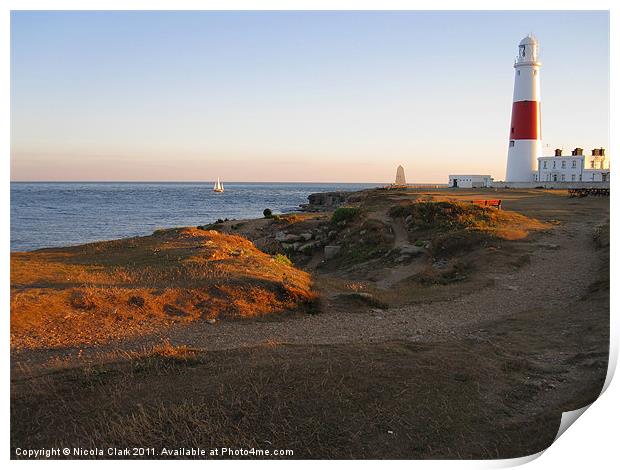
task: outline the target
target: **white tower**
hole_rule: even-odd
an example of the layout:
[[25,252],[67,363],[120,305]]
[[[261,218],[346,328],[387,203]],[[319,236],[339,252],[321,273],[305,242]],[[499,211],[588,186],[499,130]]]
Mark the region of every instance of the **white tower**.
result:
[[518,55],[514,65],[515,71],[515,78],[509,147],[508,151],[506,177],[506,182],[532,182],[537,168],[537,158],[542,155],[540,108],[540,63],[538,59],[538,42],[533,36],[529,35],[519,43]]

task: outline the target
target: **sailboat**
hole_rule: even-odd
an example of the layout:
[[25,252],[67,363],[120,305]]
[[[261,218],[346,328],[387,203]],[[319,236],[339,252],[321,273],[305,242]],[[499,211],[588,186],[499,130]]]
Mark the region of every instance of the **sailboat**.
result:
[[213,189],[214,192],[224,192],[224,187],[222,183],[220,181],[219,177],[218,177]]

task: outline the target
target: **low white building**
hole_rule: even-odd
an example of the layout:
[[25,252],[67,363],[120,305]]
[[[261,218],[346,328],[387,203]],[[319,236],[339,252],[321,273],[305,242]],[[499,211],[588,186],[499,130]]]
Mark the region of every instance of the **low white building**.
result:
[[538,157],[538,168],[536,173],[534,173],[534,182],[606,182],[610,181],[610,170],[608,157],[606,157],[604,148],[593,149],[591,155],[583,155],[583,149],[576,148],[572,151],[570,156],[564,156],[561,149],[556,149],[554,156]]
[[484,188],[491,187],[493,179],[490,175],[449,175],[449,179],[448,186],[455,188]]

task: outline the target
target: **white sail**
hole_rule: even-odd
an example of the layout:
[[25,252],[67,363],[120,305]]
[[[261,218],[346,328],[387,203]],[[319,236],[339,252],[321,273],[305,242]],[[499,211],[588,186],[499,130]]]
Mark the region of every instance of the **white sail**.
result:
[[223,184],[220,181],[219,177],[218,177],[213,189],[213,191],[218,192],[223,192],[224,190]]

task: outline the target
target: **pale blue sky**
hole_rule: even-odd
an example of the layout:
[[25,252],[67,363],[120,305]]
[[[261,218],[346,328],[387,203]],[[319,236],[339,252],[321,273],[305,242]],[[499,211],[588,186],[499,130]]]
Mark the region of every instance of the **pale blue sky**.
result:
[[217,175],[226,181],[315,181],[380,182],[393,180],[397,164],[404,164],[409,182],[446,182],[448,173],[489,173],[501,180],[504,176],[513,83],[513,62],[520,39],[532,31],[541,43],[542,116],[544,149],[608,146],[609,68],[609,13],[605,12],[57,12],[13,12],[11,30],[11,155],[13,180],[213,180]]

